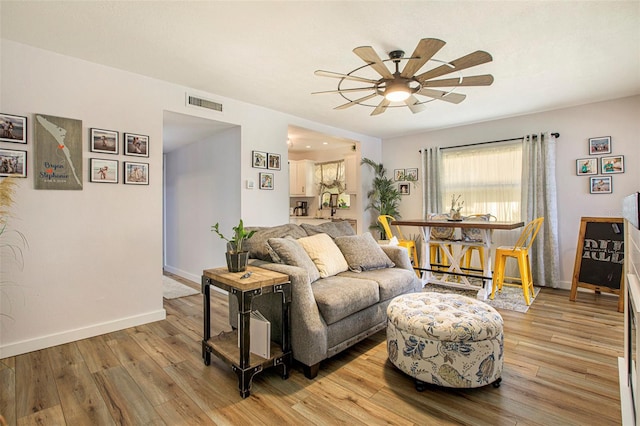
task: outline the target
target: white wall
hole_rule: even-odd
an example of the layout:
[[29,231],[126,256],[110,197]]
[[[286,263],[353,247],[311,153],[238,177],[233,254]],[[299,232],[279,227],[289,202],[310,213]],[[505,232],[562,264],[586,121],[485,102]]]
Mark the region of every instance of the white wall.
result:
[[[580,219],[585,216],[602,217],[619,217],[621,213],[621,201],[623,197],[640,189],[640,119],[640,95],[616,100],[487,122],[385,140],[383,142],[383,156],[386,169],[421,167],[418,151],[424,147],[438,146],[442,147],[518,137],[525,134],[543,131],[558,132],[556,176],[558,186],[559,236],[561,262],[560,287],[570,288],[574,265]],[[599,136],[612,136],[612,155],[625,155],[625,174],[613,174],[613,194],[589,194],[589,177],[576,175],[576,159],[589,157],[588,138]],[[421,217],[421,186],[402,199],[400,210],[402,218]]]
[[[227,216],[202,218],[207,227],[201,233],[211,240],[214,253],[218,243],[208,229],[217,220],[230,224],[237,220],[239,210],[246,223],[266,226],[288,222],[288,180],[286,168],[276,174],[274,191],[248,190],[243,183],[248,179],[257,180],[259,169],[251,168],[251,150],[281,153],[284,165],[287,159],[287,127],[291,124],[333,135],[357,140],[363,144],[363,155],[380,158],[381,144],[379,139],[361,135],[225,98],[42,50],[3,39],[0,46],[1,80],[0,112],[25,116],[29,119],[28,145],[0,143],[3,149],[27,149],[29,176],[20,182],[12,225],[24,233],[29,242],[24,268],[18,270],[2,258],[0,277],[0,358],[9,356],[164,318],[161,283],[163,261],[162,244],[162,136],[163,112],[168,111],[218,120],[241,126],[241,149],[233,157],[239,169],[240,182],[228,182],[232,199],[240,198],[240,205],[229,208]],[[150,164],[150,186],[89,183],[85,172],[83,191],[35,191],[33,179],[33,116],[38,113],[83,120],[84,147],[88,147],[88,132],[93,127],[150,135],[150,157],[142,159]],[[225,105],[223,114],[185,106],[185,92],[215,100]],[[110,158],[125,161],[141,161],[140,157],[114,156],[92,153],[85,148],[83,155],[87,170],[89,158]],[[197,213],[197,206],[188,205],[179,213],[185,217]],[[220,250],[208,266],[222,266],[223,254]],[[183,267],[199,269],[188,273],[200,275],[200,266],[194,262]]]

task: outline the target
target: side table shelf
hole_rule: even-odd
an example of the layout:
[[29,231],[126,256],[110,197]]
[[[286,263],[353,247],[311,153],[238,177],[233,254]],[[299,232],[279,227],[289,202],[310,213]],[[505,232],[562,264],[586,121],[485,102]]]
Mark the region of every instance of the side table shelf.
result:
[[[205,365],[210,365],[212,353],[229,365],[238,377],[240,395],[244,398],[250,395],[251,382],[254,375],[269,367],[282,366],[282,378],[287,380],[292,362],[289,331],[290,325],[289,317],[291,297],[291,284],[288,276],[272,271],[256,267],[248,266],[246,272],[251,272],[251,276],[247,278],[241,278],[245,272],[234,273],[228,272],[227,268],[217,268],[203,271],[202,281],[204,336],[202,343],[202,355]],[[270,293],[280,293],[282,297],[282,346],[271,342],[271,356],[267,359],[254,354],[250,353],[250,316],[253,298]],[[218,287],[237,297],[240,317],[237,331],[224,332],[211,337],[210,316],[210,286]],[[240,346],[238,349],[238,334],[240,338]]]

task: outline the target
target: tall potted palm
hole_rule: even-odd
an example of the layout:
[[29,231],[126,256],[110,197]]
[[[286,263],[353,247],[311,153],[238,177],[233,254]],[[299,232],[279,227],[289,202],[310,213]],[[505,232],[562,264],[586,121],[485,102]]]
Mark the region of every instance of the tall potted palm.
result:
[[[386,176],[386,170],[382,163],[377,163],[372,160],[367,158],[363,158],[361,164],[370,166],[373,170],[375,174],[372,183],[372,188],[366,193],[369,201],[366,207],[367,210],[373,210],[378,213],[376,217],[384,214],[393,216],[395,218],[400,218],[399,209],[399,204],[401,199],[401,195],[392,179]],[[383,240],[384,238],[384,229],[377,221],[368,228],[374,230],[378,230]]]
[[235,227],[232,228],[234,233],[232,239],[228,239],[219,231],[219,222],[212,226],[211,230],[216,233],[219,237],[227,242],[227,250],[226,255],[227,265],[229,272],[242,272],[246,270],[249,252],[242,249],[244,240],[251,238],[256,231],[254,230],[247,232],[243,225],[242,219],[240,219],[239,224]]

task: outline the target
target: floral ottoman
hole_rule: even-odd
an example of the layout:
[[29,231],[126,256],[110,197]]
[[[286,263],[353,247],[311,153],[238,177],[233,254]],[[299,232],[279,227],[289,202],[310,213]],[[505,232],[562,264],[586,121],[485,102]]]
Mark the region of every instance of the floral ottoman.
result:
[[460,295],[429,292],[401,295],[392,300],[387,309],[387,348],[390,361],[398,368],[416,380],[416,389],[420,391],[425,390],[425,383],[454,388],[474,388],[492,383],[495,387],[499,387],[503,366],[503,319],[495,309],[481,301]]

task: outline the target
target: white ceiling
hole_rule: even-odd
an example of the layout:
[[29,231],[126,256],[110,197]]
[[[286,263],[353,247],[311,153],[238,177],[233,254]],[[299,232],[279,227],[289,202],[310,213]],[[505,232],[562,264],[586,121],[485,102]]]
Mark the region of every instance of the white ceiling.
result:
[[[1,0],[1,37],[276,110],[325,124],[381,138],[390,137],[640,94],[640,1],[613,2],[577,1],[398,1],[230,2],[208,1],[92,1],[81,2]],[[393,108],[379,116],[370,116],[372,108],[357,106],[344,110],[332,109],[346,101],[336,94],[310,95],[314,92],[335,89],[339,80],[314,76],[317,69],[346,73],[365,64],[351,51],[358,46],[371,45],[384,60],[390,50],[401,49],[410,55],[420,38],[439,38],[447,43],[434,58],[448,62],[479,49],[492,54],[493,61],[462,72],[465,76],[489,73],[496,77],[493,86],[458,89],[468,97],[458,105],[437,101],[428,103],[425,111],[413,115],[408,108]],[[169,117],[179,124],[180,115]],[[422,71],[437,65],[429,62]]]

